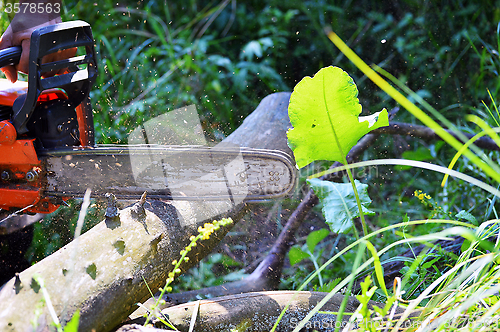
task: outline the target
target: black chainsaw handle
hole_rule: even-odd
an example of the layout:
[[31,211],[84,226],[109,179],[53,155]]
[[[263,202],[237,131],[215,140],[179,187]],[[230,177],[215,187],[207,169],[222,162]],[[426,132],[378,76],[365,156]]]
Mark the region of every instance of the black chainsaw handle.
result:
[[19,62],[22,51],[22,47],[20,46],[14,46],[16,47],[5,48],[7,49],[0,50],[0,68],[2,68],[9,65],[13,65],[18,63]]
[[[39,96],[43,91],[55,88],[61,88],[69,98],[66,106],[78,106],[88,95],[97,75],[97,67],[93,36],[89,24],[83,21],[71,21],[39,28],[33,31],[31,35],[28,77],[28,88],[27,93],[20,96],[14,101],[12,122],[18,134],[24,134],[28,132],[26,125],[34,111]],[[76,56],[45,63],[42,60],[44,56],[72,48],[79,48],[85,51],[84,55]],[[42,73],[62,71],[66,73],[50,77],[43,77]]]

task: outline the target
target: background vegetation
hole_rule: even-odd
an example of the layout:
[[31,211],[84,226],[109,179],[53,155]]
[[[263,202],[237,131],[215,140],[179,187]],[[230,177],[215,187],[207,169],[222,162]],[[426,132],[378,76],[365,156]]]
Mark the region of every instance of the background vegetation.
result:
[[[364,115],[396,107],[396,103],[364,77],[334,46],[323,33],[323,26],[330,26],[365,62],[379,65],[415,91],[463,131],[472,133],[478,130],[464,120],[465,114],[476,114],[494,127],[499,119],[487,113],[485,105],[494,110],[494,103],[488,94],[488,88],[494,100],[499,100],[500,84],[499,38],[500,2],[483,0],[467,1],[454,0],[444,1],[304,1],[300,0],[278,1],[195,0],[183,1],[98,1],[66,1],[65,20],[83,19],[92,25],[98,53],[99,77],[91,96],[94,106],[98,143],[126,143],[127,134],[138,124],[167,111],[190,104],[196,104],[207,138],[220,140],[236,128],[267,94],[279,91],[290,91],[305,76],[311,76],[324,66],[336,65],[348,72],[357,84]],[[481,222],[496,216],[495,200],[472,186],[453,180],[444,188],[439,187],[439,176],[418,170],[397,171],[394,167],[381,167],[360,179],[368,185],[373,209],[378,215],[369,219],[369,227],[376,229],[399,222],[431,216],[444,217],[466,209]],[[383,157],[409,157],[447,166],[454,152],[439,142],[426,142],[416,139],[383,136],[363,158],[368,159]],[[305,260],[287,269],[282,288],[293,288],[344,244],[352,242],[351,235],[330,234],[317,247],[316,260]],[[209,269],[229,260],[219,254],[208,259],[201,268],[186,277],[185,287],[192,286],[204,275],[205,284],[196,283],[196,287],[210,286],[223,280]],[[388,233],[373,240],[376,247],[382,247],[402,237],[429,233],[444,227],[430,224],[410,227],[403,232]],[[56,231],[50,240],[43,234],[33,248],[33,257],[41,257],[69,240]],[[348,274],[356,252],[344,256],[323,273],[323,280],[330,281]],[[485,181],[491,181],[463,158],[455,169]],[[433,197],[434,206],[423,205],[412,194],[421,188]],[[409,114],[401,110],[396,117],[397,121],[416,122]],[[36,227],[46,228],[60,218],[55,215]],[[232,261],[225,268],[234,271],[241,267]],[[298,239],[300,247],[306,241],[307,233]],[[312,220],[320,219],[320,211],[316,209]],[[498,152],[488,153],[493,160],[498,160]],[[316,280],[310,285],[311,289],[322,286]],[[296,202],[283,202],[291,209]],[[1,27],[5,29],[7,21],[2,19]],[[327,227],[316,221],[316,227]]]

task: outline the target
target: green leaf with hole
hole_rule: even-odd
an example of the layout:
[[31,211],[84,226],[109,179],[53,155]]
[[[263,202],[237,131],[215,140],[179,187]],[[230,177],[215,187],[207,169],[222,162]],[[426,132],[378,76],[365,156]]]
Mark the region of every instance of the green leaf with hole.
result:
[[[388,115],[385,109],[370,116],[359,117],[362,108],[357,97],[358,91],[353,79],[340,68],[330,66],[320,70],[313,78],[305,77],[295,87],[290,99],[288,111],[290,120],[293,128],[287,132],[289,147],[293,150],[298,167],[301,168],[316,160],[343,161],[342,154],[346,155],[362,136],[374,129],[388,125]],[[335,135],[338,139],[338,145]]]
[[[336,183],[320,180],[316,178],[307,180],[309,184],[323,204],[322,212],[332,232],[337,233],[343,233],[349,230],[353,225],[352,219],[359,216],[359,212],[352,185],[349,183]],[[368,185],[360,183],[358,180],[354,180],[358,192],[364,215],[374,215],[375,213],[367,208],[371,204],[371,200],[368,195],[367,191]]]

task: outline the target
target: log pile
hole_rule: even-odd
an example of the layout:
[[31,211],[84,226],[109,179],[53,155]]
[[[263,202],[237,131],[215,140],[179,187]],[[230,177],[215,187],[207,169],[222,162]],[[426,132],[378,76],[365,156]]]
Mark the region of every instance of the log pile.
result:
[[[190,236],[197,234],[197,229],[211,218],[231,216],[236,223],[249,206],[245,204],[233,205],[229,202],[178,202],[146,201],[120,211],[118,218],[108,218],[60,250],[16,276],[0,289],[0,325],[11,331],[19,331],[46,330],[53,320],[43,293],[49,294],[54,313],[63,325],[70,320],[76,311],[80,312],[80,331],[110,331],[120,324],[137,308],[136,303],[145,301],[150,295],[149,288],[154,292],[163,285],[172,267],[171,261],[179,258],[181,250],[188,245]],[[307,213],[319,200],[310,190],[292,214],[268,256],[248,278],[238,282],[204,290],[171,295],[164,299],[170,302],[162,309],[181,330],[187,330],[194,308],[199,311],[196,322],[198,331],[217,330],[229,322],[233,328],[248,326],[254,331],[269,330],[275,316],[296,292],[258,292],[264,290],[274,290],[278,285],[284,258],[293,240],[295,232]],[[223,141],[237,145],[256,148],[277,149],[291,153],[286,143],[286,130],[290,127],[287,110],[290,93],[276,93],[265,98],[254,113],[248,117],[240,127]],[[389,133],[393,134],[421,136],[430,139],[435,139],[432,133],[393,122],[387,129],[382,128],[371,134],[366,135],[351,151],[349,161],[353,160],[375,141],[377,134]],[[190,262],[181,266],[184,271],[197,263],[210,252],[231,228],[225,227],[214,234],[189,254]],[[298,295],[289,316],[284,320],[284,324],[290,324],[295,311],[297,320],[325,295],[303,292]],[[209,293],[215,296],[237,294],[243,294],[168,307],[188,300],[199,294]],[[324,310],[337,310],[342,296],[337,294]],[[121,327],[121,331],[149,331],[152,329],[131,325]],[[499,149],[487,139],[483,139],[479,145],[492,149]],[[350,297],[347,312],[354,310],[357,302]],[[139,317],[143,312],[137,312],[133,318]],[[44,288],[39,283],[35,280],[43,280]],[[397,267],[390,270],[396,273]]]

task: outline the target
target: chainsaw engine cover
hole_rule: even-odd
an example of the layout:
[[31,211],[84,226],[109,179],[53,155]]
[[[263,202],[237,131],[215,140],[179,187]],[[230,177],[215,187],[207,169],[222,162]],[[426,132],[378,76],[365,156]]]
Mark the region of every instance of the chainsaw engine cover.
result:
[[38,144],[45,149],[51,149],[57,147],[64,147],[80,145],[79,136],[79,127],[77,117],[74,106],[66,100],[57,100],[45,103],[36,107],[27,125],[29,131],[29,135],[37,138]]

